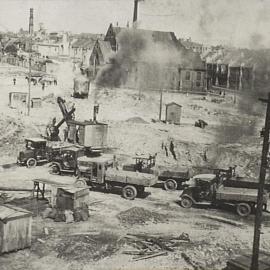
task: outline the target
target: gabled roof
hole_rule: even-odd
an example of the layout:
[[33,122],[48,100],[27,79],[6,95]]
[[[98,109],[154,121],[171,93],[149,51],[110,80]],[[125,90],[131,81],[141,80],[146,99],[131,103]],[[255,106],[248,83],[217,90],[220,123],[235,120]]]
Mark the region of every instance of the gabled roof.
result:
[[166,107],[173,105],[175,105],[181,107],[183,107],[181,105],[174,102],[169,102],[171,103],[166,104]]
[[98,42],[100,49],[104,58],[104,60],[109,59],[109,58],[114,52],[111,47],[110,42],[102,40],[98,40],[97,42]]
[[72,48],[76,48],[89,49],[93,48],[95,44],[96,40],[91,38],[89,39],[88,39],[82,38],[84,39],[79,39],[72,44]]

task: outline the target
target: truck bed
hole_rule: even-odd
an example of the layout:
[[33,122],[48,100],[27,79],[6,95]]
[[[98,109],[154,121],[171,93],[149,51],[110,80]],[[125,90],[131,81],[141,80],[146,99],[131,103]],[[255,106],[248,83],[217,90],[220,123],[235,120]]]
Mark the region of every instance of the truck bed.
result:
[[128,184],[146,186],[151,186],[157,183],[157,178],[155,175],[130,171],[124,171],[119,169],[119,170],[112,168],[113,169],[108,169],[106,172],[106,178],[105,176],[106,181],[114,182],[118,182]]
[[[256,202],[257,200],[257,190],[255,189],[240,188],[228,187],[220,187],[216,192],[216,198],[217,200],[228,201],[237,201],[242,202],[240,201],[251,202]],[[265,195],[265,199],[266,201],[266,197]]]
[[186,181],[190,178],[189,175],[189,170],[187,169],[188,170],[176,171],[164,170],[159,173],[158,179],[161,180],[165,180],[169,179],[180,180],[181,182]]

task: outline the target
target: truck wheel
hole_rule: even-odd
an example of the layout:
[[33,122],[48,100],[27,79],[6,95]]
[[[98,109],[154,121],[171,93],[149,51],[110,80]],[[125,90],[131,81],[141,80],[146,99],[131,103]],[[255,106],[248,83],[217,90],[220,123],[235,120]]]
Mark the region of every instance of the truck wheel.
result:
[[137,190],[134,186],[128,185],[122,188],[122,195],[125,199],[132,200],[136,198],[137,194]]
[[87,185],[86,181],[82,179],[77,179],[75,183],[75,186],[78,187],[86,187]]
[[26,164],[28,168],[32,168],[36,166],[37,164],[37,163],[36,159],[32,158],[29,158],[26,163]]
[[54,164],[55,165],[52,165],[50,169],[50,173],[56,175],[60,175],[60,169],[58,165]]
[[167,179],[164,184],[164,186],[165,190],[169,191],[173,191],[177,189],[177,182],[173,179]]
[[180,203],[183,208],[191,208],[193,204],[193,201],[188,197],[184,197],[182,198]]
[[236,210],[238,215],[242,217],[248,217],[246,216],[250,215],[251,211],[251,208],[249,204],[245,203],[241,203],[237,204]]

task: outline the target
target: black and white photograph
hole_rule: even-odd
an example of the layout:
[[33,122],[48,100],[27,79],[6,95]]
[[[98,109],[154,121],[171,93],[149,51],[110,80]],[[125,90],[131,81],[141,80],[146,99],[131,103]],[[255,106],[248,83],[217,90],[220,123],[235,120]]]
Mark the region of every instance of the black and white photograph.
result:
[[270,270],[270,19],[270,0],[0,0],[0,270]]

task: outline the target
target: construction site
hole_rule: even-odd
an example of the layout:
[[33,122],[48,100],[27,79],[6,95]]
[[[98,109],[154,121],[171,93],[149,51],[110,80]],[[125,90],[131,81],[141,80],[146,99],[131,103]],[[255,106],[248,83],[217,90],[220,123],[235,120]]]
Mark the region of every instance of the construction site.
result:
[[[51,72],[38,72],[31,67],[33,51],[29,51],[29,66],[25,67],[0,61],[0,190],[0,270],[26,269],[33,270],[141,269],[170,269],[269,270],[270,230],[269,194],[270,190],[269,161],[269,152],[265,145],[269,138],[269,128],[267,122],[267,90],[239,90],[207,84],[207,72],[198,67],[192,69],[181,59],[181,68],[173,60],[157,60],[155,50],[164,50],[157,45],[152,52],[150,63],[146,56],[150,41],[146,47],[135,26],[135,30],[123,30],[119,40],[120,47],[112,56],[106,65],[95,66],[94,77],[86,77],[82,67],[76,71],[74,60],[58,58],[58,69]],[[196,78],[194,87],[189,90],[182,79],[188,75]],[[134,0],[133,25],[136,25],[139,0]],[[32,39],[33,9],[30,9],[29,32]],[[256,240],[256,232],[260,235],[260,247],[256,249]],[[190,61],[195,61],[192,53],[185,52]],[[168,76],[173,76],[174,85],[167,82]],[[179,85],[173,74],[179,72]],[[116,30],[110,25],[105,41],[110,32]],[[140,59],[134,66],[134,56]],[[179,86],[177,92],[169,86]],[[259,254],[256,265],[255,249]],[[136,48],[132,54],[129,47]]]

